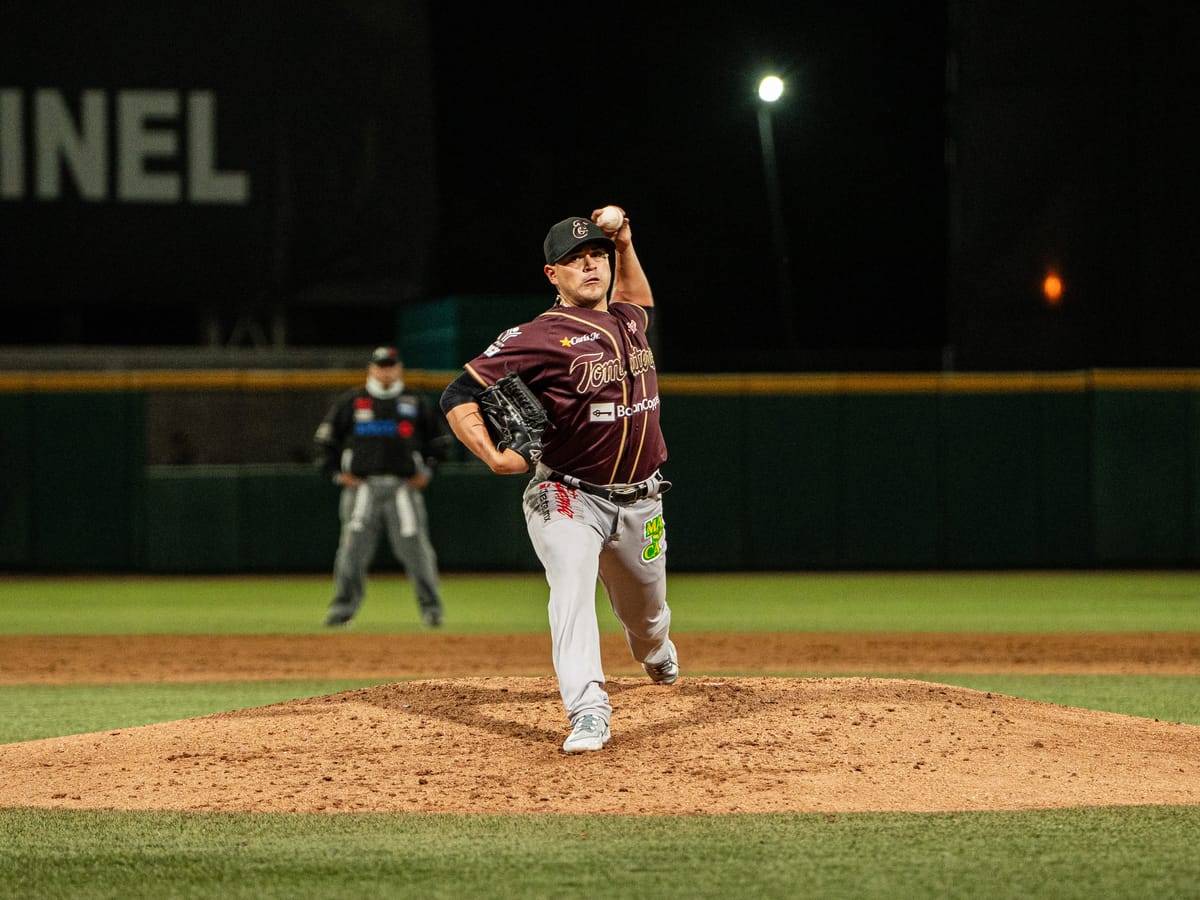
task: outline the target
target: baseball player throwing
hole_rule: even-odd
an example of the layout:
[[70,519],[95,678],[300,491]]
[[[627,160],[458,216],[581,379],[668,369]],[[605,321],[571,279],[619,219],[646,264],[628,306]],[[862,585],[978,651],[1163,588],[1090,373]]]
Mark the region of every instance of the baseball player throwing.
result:
[[[610,236],[597,223],[599,208],[590,217],[565,218],[550,229],[544,241],[545,275],[557,291],[556,304],[533,320],[503,331],[445,390],[441,403],[454,434],[497,474],[533,473],[522,500],[531,543],[544,567],[550,591],[548,609],[554,667],[571,731],[561,748],[568,753],[600,750],[610,739],[611,706],[605,688],[594,590],[599,577],[633,654],[654,682],[673,685],[679,673],[676,649],[669,636],[671,614],[666,598],[666,535],[661,497],[670,486],[658,469],[668,456],[659,421],[659,399],[654,358],[647,337],[653,303],[650,285],[635,252],[628,218]],[[543,434],[522,434],[519,425],[498,444],[480,405],[490,389],[514,374],[541,400],[548,421]]]

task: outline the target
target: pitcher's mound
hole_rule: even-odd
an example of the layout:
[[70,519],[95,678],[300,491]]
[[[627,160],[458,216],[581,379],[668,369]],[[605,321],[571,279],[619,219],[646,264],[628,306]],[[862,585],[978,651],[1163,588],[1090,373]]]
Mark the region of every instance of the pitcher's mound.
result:
[[610,679],[613,741],[602,751],[568,757],[559,750],[567,731],[554,678],[497,677],[405,682],[162,724],[0,746],[0,806],[238,811],[646,814],[971,810],[1200,803],[1200,727],[1072,708],[913,680],[860,678],[682,678],[674,687],[654,686],[643,677]]

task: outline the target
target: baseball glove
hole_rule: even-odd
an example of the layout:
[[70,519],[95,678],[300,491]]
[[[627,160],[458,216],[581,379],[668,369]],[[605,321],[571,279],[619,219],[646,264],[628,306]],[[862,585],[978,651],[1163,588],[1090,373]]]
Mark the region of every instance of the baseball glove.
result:
[[500,378],[494,385],[484,389],[480,396],[480,404],[486,416],[490,431],[497,444],[499,450],[511,449],[520,454],[531,468],[540,460],[542,453],[542,435],[549,425],[548,414],[536,396],[517,374],[513,373]]

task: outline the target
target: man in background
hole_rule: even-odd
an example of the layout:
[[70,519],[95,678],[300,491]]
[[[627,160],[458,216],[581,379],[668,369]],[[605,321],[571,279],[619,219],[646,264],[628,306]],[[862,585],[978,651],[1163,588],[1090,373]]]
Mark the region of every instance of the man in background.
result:
[[386,530],[395,557],[402,564],[414,588],[421,619],[425,626],[436,628],[444,623],[436,555],[428,534],[428,519],[422,491],[429,483],[439,462],[445,461],[452,438],[442,413],[427,397],[404,391],[403,368],[396,347],[380,346],[371,353],[365,385],[347,390],[336,398],[316,431],[317,466],[342,488],[339,505],[341,528],[333,571],[334,595],[323,624],[330,627],[345,626],[356,615],[365,597],[367,576],[382,531]]

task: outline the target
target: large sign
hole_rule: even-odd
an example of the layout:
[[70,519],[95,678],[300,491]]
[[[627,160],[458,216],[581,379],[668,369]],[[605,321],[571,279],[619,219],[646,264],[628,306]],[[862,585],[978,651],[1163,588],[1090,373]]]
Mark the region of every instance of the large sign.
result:
[[[111,199],[125,203],[203,203],[247,205],[250,194],[250,177],[245,171],[219,172],[215,170],[216,96],[210,91],[136,90],[107,91],[96,89],[83,90],[75,106],[80,111],[77,119],[66,97],[56,88],[33,91],[27,115],[24,91],[0,88],[0,199],[58,201],[72,194],[64,189],[64,173],[70,177],[75,194],[84,201],[101,202]],[[32,122],[31,135],[26,136],[26,120]]]
[[0,6],[0,306],[202,302],[231,307],[269,295],[281,302],[336,303],[355,287],[378,303],[397,302],[423,293],[435,192],[428,41],[423,2],[302,4],[286,8],[254,2],[189,4],[125,3],[117,16],[107,4],[78,4],[53,0],[5,0]]

